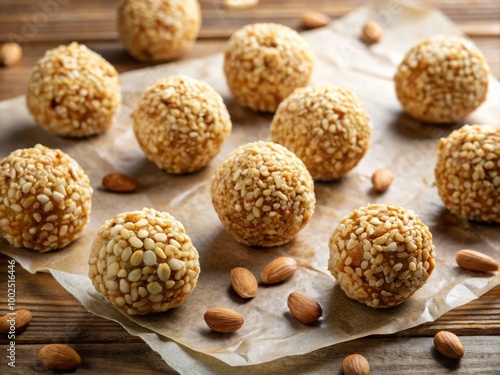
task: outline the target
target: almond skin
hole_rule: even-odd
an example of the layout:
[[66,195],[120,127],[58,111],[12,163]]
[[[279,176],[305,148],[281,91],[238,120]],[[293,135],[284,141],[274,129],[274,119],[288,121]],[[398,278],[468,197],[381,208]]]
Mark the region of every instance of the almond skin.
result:
[[329,16],[323,13],[314,11],[306,11],[301,17],[301,21],[303,25],[307,28],[311,29],[323,27],[330,23],[330,21],[331,21]]
[[440,331],[435,335],[434,340],[434,344],[436,348],[440,353],[449,358],[454,359],[458,359],[464,356],[465,351],[463,345],[460,340],[456,335],[451,332],[447,331]]
[[0,320],[0,334],[7,335],[10,331],[11,326],[9,320],[15,317],[15,333],[18,333],[24,330],[30,323],[32,319],[32,315],[30,311],[26,310],[19,310],[17,312],[3,316]]
[[387,190],[392,183],[394,179],[394,175],[389,169],[385,168],[381,168],[376,170],[372,176],[372,179],[373,189],[378,192],[383,192],[387,191]]
[[255,277],[251,271],[243,267],[237,267],[231,270],[231,276],[232,286],[236,293],[242,298],[252,298],[256,296],[258,291],[258,285],[257,281]]
[[287,257],[279,257],[268,263],[262,271],[260,276],[262,283],[267,284],[272,284],[280,282],[285,280],[292,276],[295,272],[297,268],[297,263],[293,258]]
[[121,193],[129,193],[134,191],[139,187],[138,181],[134,178],[130,176],[120,173],[110,173],[103,177],[102,184],[105,189],[109,191]]
[[61,344],[51,344],[42,348],[39,352],[39,359],[42,364],[47,368],[51,370],[62,371],[69,370],[74,368],[80,365],[81,359],[79,355],[75,350],[68,346]]
[[289,309],[291,313],[296,319],[305,324],[309,324],[314,322],[321,317],[323,312],[321,307],[317,301],[313,298],[305,294],[298,292],[294,292],[289,295],[287,304]]
[[204,319],[209,328],[217,332],[223,333],[227,333],[234,332],[241,328],[244,322],[243,316],[233,310],[227,308],[221,307],[213,308],[205,312]]
[[456,253],[456,261],[459,267],[465,270],[475,271],[480,272],[490,272],[498,270],[499,266],[496,260],[486,255],[476,251],[467,249],[463,249]]
[[365,357],[359,354],[353,354],[346,357],[342,362],[342,370],[344,375],[369,375],[370,371],[370,367],[368,362]]

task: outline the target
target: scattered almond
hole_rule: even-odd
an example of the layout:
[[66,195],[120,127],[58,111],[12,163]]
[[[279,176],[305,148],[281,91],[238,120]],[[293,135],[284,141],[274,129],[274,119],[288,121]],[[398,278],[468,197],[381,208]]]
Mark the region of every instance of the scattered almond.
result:
[[376,170],[372,176],[372,179],[373,189],[378,192],[383,192],[387,191],[387,190],[393,181],[394,179],[394,175],[389,169],[385,168],[381,168]]
[[139,187],[138,181],[134,178],[130,176],[120,173],[110,173],[103,177],[102,184],[106,190],[113,191],[111,192],[127,193],[135,191]]
[[369,20],[364,24],[362,29],[361,38],[364,42],[369,43],[376,43],[380,41],[382,37],[382,30],[379,24],[373,20]]
[[209,328],[217,332],[223,333],[227,333],[236,331],[241,328],[244,322],[243,316],[233,310],[227,308],[220,307],[216,308],[213,308],[205,312],[204,319]]
[[369,375],[370,371],[370,367],[368,362],[365,357],[359,354],[353,354],[346,357],[342,362],[342,370],[344,375]]
[[267,284],[272,284],[280,282],[285,280],[292,276],[295,272],[297,268],[297,263],[293,258],[287,257],[280,257],[275,259],[268,263],[262,271],[260,276],[262,283]]
[[231,270],[231,279],[233,288],[238,295],[243,298],[252,298],[256,296],[258,289],[258,285],[257,281],[255,277],[251,271],[243,267],[237,267]]
[[0,46],[0,65],[3,65],[7,67],[15,65],[21,60],[22,56],[22,49],[20,45],[16,43],[5,43]]
[[255,6],[259,4],[259,0],[224,0],[223,3],[224,7],[228,9],[238,10],[243,9],[247,9]]
[[323,312],[321,307],[317,301],[313,298],[305,294],[298,292],[294,292],[289,295],[287,303],[291,313],[296,319],[305,324],[309,324],[314,322],[321,317]]
[[81,359],[79,355],[75,350],[68,346],[61,344],[51,344],[42,348],[39,352],[39,359],[42,364],[47,368],[51,370],[62,371],[69,370],[74,368],[80,365]]
[[15,319],[14,328],[14,332],[17,333],[23,331],[30,323],[32,319],[32,315],[30,311],[26,310],[20,310],[14,313],[8,314],[0,318],[0,334],[7,335],[11,330],[11,323],[12,319]]
[[463,345],[460,340],[456,335],[451,332],[447,331],[440,331],[435,335],[434,340],[434,344],[436,348],[440,353],[449,358],[454,359],[458,359],[463,357],[465,351]]
[[330,23],[330,21],[331,21],[329,16],[323,13],[315,11],[306,11],[301,17],[301,21],[303,25],[304,26],[311,29],[323,27]]
[[456,257],[456,261],[458,265],[463,269],[472,271],[485,272],[490,272],[498,270],[499,266],[496,260],[486,255],[476,251],[467,249],[464,249],[457,252]]

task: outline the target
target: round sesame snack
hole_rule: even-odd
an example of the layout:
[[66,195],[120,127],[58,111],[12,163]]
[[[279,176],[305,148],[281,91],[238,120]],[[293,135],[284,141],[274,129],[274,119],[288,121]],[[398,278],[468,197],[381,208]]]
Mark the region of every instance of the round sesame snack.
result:
[[369,148],[371,139],[371,125],[369,115],[360,100],[349,90],[332,86],[323,86],[298,88],[279,105],[272,122],[271,127],[272,140],[283,145],[296,154],[305,164],[314,179],[326,181],[340,178],[356,166]]
[[484,222],[500,222],[500,127],[492,125],[466,125],[454,131],[446,138],[442,138],[439,144],[435,172],[436,183],[439,195],[447,208],[454,214],[465,219]]
[[375,308],[383,308],[398,305],[408,298],[426,283],[435,266],[435,255],[432,235],[414,212],[395,205],[372,204],[356,209],[343,218],[329,239],[330,256],[328,268],[348,297]]
[[487,99],[489,68],[483,55],[471,42],[460,36],[436,35],[422,41],[408,51],[404,59],[400,64],[394,77],[397,96],[405,111],[418,120],[431,123],[452,123],[464,117],[470,113]]
[[135,58],[141,61],[163,61],[171,59],[185,53],[193,47],[199,32],[202,20],[200,6],[198,0],[124,0],[118,10],[118,17],[117,22],[119,35],[128,52]]
[[248,25],[234,32],[228,41],[224,56],[224,71],[229,88],[238,103],[253,110],[258,111],[274,112],[280,102],[296,88],[306,86],[310,80],[314,65],[314,55],[312,50],[303,38],[295,31],[286,26],[272,23],[258,23]]
[[158,81],[146,90],[141,97],[132,115],[135,134],[138,141],[146,156],[160,168],[174,174],[190,173],[200,169],[207,165],[219,152],[223,144],[230,134],[232,127],[230,117],[221,97],[214,89],[204,82],[184,76],[169,76]]
[[182,224],[169,214],[151,209],[145,208],[139,211],[121,213],[101,226],[92,245],[89,261],[89,276],[96,290],[120,310],[130,315],[141,315],[153,312],[162,312],[181,305],[191,294],[196,286],[200,270],[198,253]]
[[305,165],[298,157],[281,145],[270,142],[258,141],[241,146],[230,154],[217,169],[212,181],[211,192],[213,205],[221,221],[229,233],[239,242],[246,245],[268,247],[277,246],[287,243],[305,226],[312,216],[315,205],[314,183]]
[[91,196],[93,192],[88,177],[76,161],[60,150],[50,148],[37,144],[34,148],[20,149],[15,151],[0,161],[0,234],[13,246],[26,248],[44,252],[65,247],[79,236],[88,222],[91,208]]
[[117,72],[114,67],[99,55],[83,45],[74,42],[66,46],[60,46],[46,52],[45,56],[38,61],[34,68],[29,81],[26,99],[28,108],[38,124],[46,131],[59,136],[76,137],[83,137],[103,133],[111,126],[121,103],[121,96]]

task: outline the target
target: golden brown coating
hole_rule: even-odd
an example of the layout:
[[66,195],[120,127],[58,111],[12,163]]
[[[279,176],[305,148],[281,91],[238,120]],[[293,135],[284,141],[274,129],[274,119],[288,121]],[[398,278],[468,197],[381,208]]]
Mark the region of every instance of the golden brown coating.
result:
[[0,162],[0,233],[12,245],[16,247],[23,247],[43,252],[65,247],[79,236],[88,222],[91,208],[91,197],[93,190],[86,174],[76,161],[60,150],[47,148],[39,144],[32,148],[16,150]]
[[98,54],[90,50],[84,45],[74,42],[66,46],[60,46],[46,52],[45,56],[37,62],[30,78],[26,97],[28,109],[40,126],[45,130],[55,135],[71,137],[84,137],[102,133],[112,125],[121,103],[121,96],[117,72],[115,68]]
[[435,267],[435,255],[432,235],[414,212],[395,205],[373,204],[356,209],[344,217],[329,239],[330,256],[328,268],[346,294],[351,298],[374,308],[390,307],[400,304],[424,285]]
[[180,174],[192,172],[200,169],[207,165],[219,152],[223,144],[230,134],[232,127],[230,117],[221,97],[214,89],[204,82],[184,76],[169,76],[158,81],[146,90],[140,99],[133,114],[134,131],[137,139],[146,156],[160,168],[174,174]]
[[297,89],[280,104],[273,118],[271,129],[272,140],[283,145],[298,156],[305,164],[314,179],[327,181],[340,178],[357,165],[370,146],[372,128],[369,116],[361,101],[350,90],[336,87],[323,85],[323,86],[301,88]]
[[447,138],[442,138],[438,147],[438,155],[435,168],[435,177],[439,195],[447,208],[456,215],[465,219],[486,222],[500,222],[500,127],[492,125],[466,125],[451,133]]
[[196,286],[200,270],[198,254],[182,224],[169,214],[151,209],[145,208],[139,211],[121,213],[101,226],[92,245],[89,261],[89,276],[96,290],[115,306],[130,315],[141,315],[153,312],[161,312],[181,305],[191,294]]
[[309,83],[314,65],[314,55],[312,50],[303,38],[295,31],[286,26],[272,23],[258,23],[245,26],[233,33],[229,40],[225,51],[224,62],[224,70],[229,88],[238,103],[253,110],[258,111],[274,112],[280,102],[296,88],[305,86]]
[[277,246],[287,243],[306,225],[313,213],[315,205],[314,184],[312,179],[303,162],[283,146],[270,142],[258,141],[241,146],[230,154],[218,168],[212,181],[211,191],[213,205],[227,231],[239,242],[251,246]]
[[460,36],[438,35],[425,39],[408,51],[404,59],[400,64],[394,78],[397,96],[405,111],[418,120],[433,123],[449,123],[454,122],[468,115],[487,99],[489,67],[483,55],[471,42]]
[[197,0],[124,0],[118,10],[118,29],[121,39],[129,53],[139,61],[165,61],[181,55],[193,47],[199,32],[202,20],[200,6]]

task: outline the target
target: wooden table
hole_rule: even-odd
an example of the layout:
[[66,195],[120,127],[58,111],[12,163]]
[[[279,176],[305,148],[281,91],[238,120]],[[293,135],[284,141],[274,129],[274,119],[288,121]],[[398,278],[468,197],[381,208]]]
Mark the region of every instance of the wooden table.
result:
[[[283,374],[299,373],[318,374],[340,374],[340,363],[346,355],[357,352],[369,358],[373,374],[445,374],[500,374],[500,285],[473,302],[449,312],[436,321],[393,335],[364,338],[322,349],[304,356],[283,359],[264,365],[252,368],[256,373]],[[33,311],[34,319],[28,329],[16,337],[16,369],[7,367],[6,351],[8,340],[1,336],[0,374],[15,374],[50,373],[37,362],[38,349],[49,343],[67,343],[81,354],[83,361],[76,374],[175,374],[173,370],[139,338],[130,335],[119,325],[91,314],[70,294],[63,289],[49,274],[29,274],[18,265],[16,269],[17,295],[16,307]],[[8,41],[10,37],[24,38],[24,59],[15,67],[0,69],[0,100],[24,94],[31,68],[47,49],[75,40],[82,42],[101,54],[121,72],[145,67],[146,64],[135,61],[124,52],[115,30],[115,10],[120,0],[60,0],[1,0],[0,5],[0,42]],[[230,32],[247,23],[269,21],[283,23],[302,31],[299,16],[308,8],[328,13],[333,19],[339,17],[366,1],[282,0],[261,0],[259,7],[245,11],[226,11],[221,6],[222,0],[201,0],[203,12],[203,26],[196,46],[181,59],[190,59],[205,56],[221,51]],[[466,32],[483,51],[495,76],[500,77],[500,6],[498,1],[466,0],[453,1],[425,1],[440,8]],[[440,330],[450,330],[460,335],[466,349],[466,356],[460,361],[447,360],[433,349],[432,336]],[[5,313],[7,290],[7,257],[0,254],[0,312]],[[234,373],[245,373],[245,369],[234,369]],[[57,4],[49,8],[41,6],[48,3]]]

